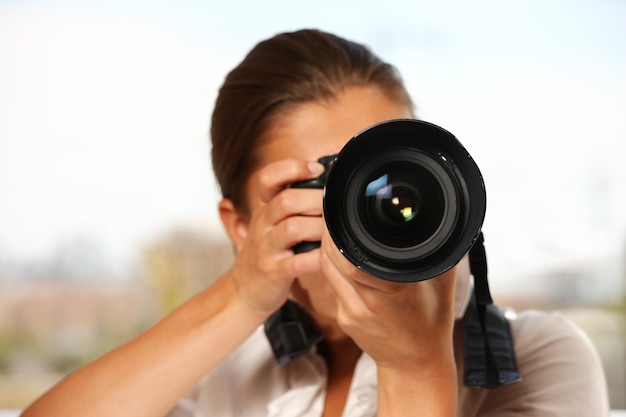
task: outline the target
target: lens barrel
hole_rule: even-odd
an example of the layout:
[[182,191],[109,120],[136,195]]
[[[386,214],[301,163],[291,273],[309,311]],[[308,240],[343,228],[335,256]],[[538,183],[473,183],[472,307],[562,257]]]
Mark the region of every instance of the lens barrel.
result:
[[366,272],[380,278],[397,282],[413,282],[428,279],[441,274],[456,265],[472,246],[482,227],[486,206],[486,195],[482,176],[475,162],[457,139],[448,131],[431,123],[410,119],[401,119],[383,122],[370,127],[354,136],[339,153],[326,174],[324,192],[324,217],[333,241],[347,259]]

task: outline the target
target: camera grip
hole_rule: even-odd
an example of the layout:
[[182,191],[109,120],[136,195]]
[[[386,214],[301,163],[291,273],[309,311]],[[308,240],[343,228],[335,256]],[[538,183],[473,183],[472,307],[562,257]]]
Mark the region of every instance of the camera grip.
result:
[[[293,188],[314,189],[324,189],[324,178],[317,177],[311,180],[302,181],[294,183],[290,186]],[[292,249],[295,254],[308,252],[320,247],[321,242],[317,241],[303,241],[293,246]]]
[[[334,154],[321,157],[318,162],[325,166],[325,171],[319,177],[309,180],[295,182],[291,184],[291,188],[318,189],[323,189],[325,185],[327,173],[334,163],[338,155]],[[321,242],[317,241],[303,241],[293,246],[293,250],[295,254],[308,252],[320,247]]]
[[311,242],[313,241],[304,241],[294,245],[292,249],[295,254],[308,252],[318,248],[322,245],[320,241]]

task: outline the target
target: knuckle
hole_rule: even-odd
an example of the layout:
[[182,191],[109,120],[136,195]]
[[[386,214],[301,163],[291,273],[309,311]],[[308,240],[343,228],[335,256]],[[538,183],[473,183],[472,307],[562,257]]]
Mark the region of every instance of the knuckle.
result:
[[292,259],[292,270],[294,275],[297,276],[301,276],[309,272],[309,263],[305,258],[307,257],[303,256],[294,256]]
[[283,212],[288,212],[293,209],[297,199],[291,191],[291,190],[287,189],[280,193],[277,197],[277,204]]
[[346,324],[356,325],[368,319],[369,315],[366,308],[358,303],[352,302],[342,303],[342,309],[344,318],[347,322]]
[[344,305],[337,311],[337,319],[339,326],[346,330],[357,329],[360,327],[361,319],[360,315],[351,307]]
[[291,242],[298,240],[301,229],[297,224],[296,218],[288,218],[283,221],[282,226],[284,235],[285,235],[287,240]]
[[291,271],[294,275],[299,277],[305,275],[307,275],[318,272],[320,269],[319,256],[319,251],[310,251],[308,252],[300,253],[290,257],[291,263]]
[[262,187],[268,187],[273,181],[273,177],[271,170],[270,171],[267,167],[263,167],[265,168],[261,168],[258,172],[257,179],[258,184]]
[[269,277],[273,275],[273,272],[275,267],[275,263],[271,260],[266,258],[263,258],[258,261],[258,268],[260,272],[263,277]]

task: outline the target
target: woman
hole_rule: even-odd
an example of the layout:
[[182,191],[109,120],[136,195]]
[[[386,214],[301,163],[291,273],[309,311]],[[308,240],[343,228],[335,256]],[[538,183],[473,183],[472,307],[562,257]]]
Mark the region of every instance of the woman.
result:
[[[321,156],[336,153],[357,132],[379,121],[413,117],[412,102],[395,70],[363,46],[320,31],[308,30],[278,35],[257,45],[226,78],[218,96],[212,120],[213,166],[224,197],[219,206],[222,222],[237,251],[236,261],[221,278],[143,334],[69,376],[25,411],[23,416],[264,416],[525,416],[596,416],[609,414],[602,370],[589,340],[559,315],[525,314],[510,321],[522,380],[491,391],[464,387],[460,379],[464,365],[461,342],[454,336],[467,304],[470,284],[466,260],[437,278],[410,284],[397,284],[370,277],[350,264],[332,244],[322,218],[321,190],[290,188],[289,184],[318,177],[324,168],[316,160]],[[298,303],[324,341],[279,367],[261,326],[289,299]],[[322,241],[319,249],[294,255],[293,246],[302,241]]]

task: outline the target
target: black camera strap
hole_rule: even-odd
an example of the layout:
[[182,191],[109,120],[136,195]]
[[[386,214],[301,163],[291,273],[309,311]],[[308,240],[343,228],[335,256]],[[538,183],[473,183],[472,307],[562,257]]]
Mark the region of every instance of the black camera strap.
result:
[[273,352],[278,365],[281,365],[307,352],[324,338],[315,328],[309,317],[306,313],[298,304],[291,300],[287,300],[284,305],[267,320],[264,325],[264,330]]
[[464,382],[466,386],[481,388],[495,388],[521,380],[521,374],[518,370],[510,327],[506,318],[503,314],[493,303],[489,288],[487,276],[487,265],[483,236],[481,232],[469,253],[470,268],[474,278],[474,287],[469,304],[463,318],[463,331],[464,363],[465,369]]

